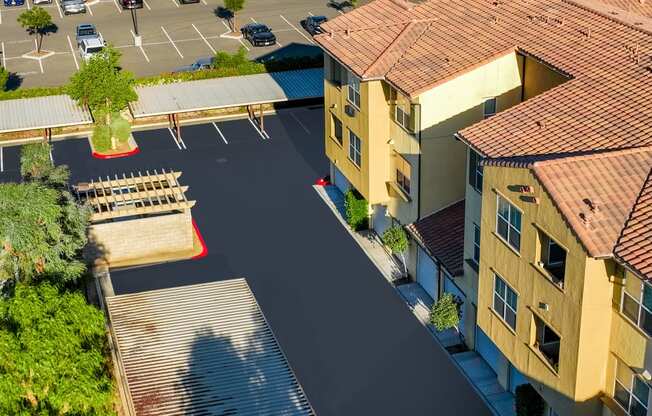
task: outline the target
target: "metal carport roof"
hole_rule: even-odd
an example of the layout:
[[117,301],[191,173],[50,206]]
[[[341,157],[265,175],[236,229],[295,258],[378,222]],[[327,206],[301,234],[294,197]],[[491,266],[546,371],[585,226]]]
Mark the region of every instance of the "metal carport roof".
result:
[[120,363],[127,380],[131,412],[138,416],[149,415],[213,414],[228,415],[314,415],[313,410],[278,344],[249,287],[243,278],[224,281],[108,297],[107,305]]
[[134,118],[215,109],[323,97],[323,68],[311,69],[287,71],[192,81],[141,87],[136,88],[139,99],[129,105]]
[[49,96],[17,99],[0,101],[0,133],[22,131],[36,129],[45,129],[69,126],[88,124],[93,122],[92,116],[88,110],[79,106],[67,95],[55,95]]

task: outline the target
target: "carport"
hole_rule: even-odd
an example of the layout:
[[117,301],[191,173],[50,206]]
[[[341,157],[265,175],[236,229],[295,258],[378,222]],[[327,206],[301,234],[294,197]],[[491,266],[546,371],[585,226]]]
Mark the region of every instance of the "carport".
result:
[[47,140],[51,139],[52,129],[62,127],[79,126],[94,123],[91,114],[86,107],[82,108],[67,95],[48,96],[0,101],[0,133],[9,133],[33,130],[43,130],[43,139]]
[[246,106],[249,118],[261,134],[268,137],[264,129],[263,105],[268,104],[301,100],[323,97],[323,68],[287,71],[183,82],[135,88],[139,99],[129,105],[134,118],[140,118],[167,115],[169,123],[169,128],[178,144],[182,142],[179,114],[184,113]]
[[119,375],[126,381],[127,412],[130,416],[187,414],[200,415],[289,415],[304,416],[315,415],[312,408],[246,281],[240,278],[223,281],[108,297],[107,306],[112,332],[117,347]]

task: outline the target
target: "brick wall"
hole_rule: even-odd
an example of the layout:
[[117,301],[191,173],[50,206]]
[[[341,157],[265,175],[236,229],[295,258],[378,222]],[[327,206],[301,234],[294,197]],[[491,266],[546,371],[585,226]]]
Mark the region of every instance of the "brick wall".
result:
[[193,246],[193,231],[190,210],[182,213],[145,218],[140,218],[93,225],[89,228],[89,244],[86,254],[89,259],[102,258],[109,262],[132,260],[192,250]]

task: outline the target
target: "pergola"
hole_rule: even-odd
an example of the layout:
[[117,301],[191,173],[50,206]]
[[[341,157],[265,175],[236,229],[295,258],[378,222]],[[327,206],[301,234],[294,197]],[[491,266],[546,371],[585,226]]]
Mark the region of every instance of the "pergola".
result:
[[33,130],[42,130],[44,139],[50,140],[53,128],[85,125],[93,123],[92,115],[87,108],[81,107],[67,95],[48,96],[0,101],[0,133],[6,133]]
[[156,169],[152,172],[123,174],[119,176],[100,178],[96,181],[78,183],[73,188],[79,201],[88,204],[92,209],[91,222],[97,222],[131,216],[163,213],[173,211],[182,211],[192,208],[196,201],[188,200],[185,194],[189,187],[178,184],[178,179],[182,173],[177,171],[168,172],[163,169],[160,173]]
[[[200,111],[239,107],[246,107],[251,121],[256,123],[264,135],[263,104],[269,104],[323,97],[323,68],[277,72],[192,81],[141,87],[135,88],[139,99],[129,105],[133,118],[140,118],[167,115],[170,129],[176,133],[175,139],[179,142],[181,135],[179,114]],[[258,117],[254,114],[258,105]]]

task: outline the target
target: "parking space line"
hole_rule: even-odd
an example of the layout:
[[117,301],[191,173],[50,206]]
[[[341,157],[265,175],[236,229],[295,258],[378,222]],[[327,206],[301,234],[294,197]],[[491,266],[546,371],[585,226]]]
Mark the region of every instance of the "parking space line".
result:
[[59,4],[58,0],[55,0],[57,10],[58,10],[59,15],[62,20],[63,18],[64,17]]
[[313,13],[309,11],[309,13],[308,11],[309,16],[314,16],[314,14]]
[[1,46],[2,58],[2,65],[6,70],[6,62],[5,45],[4,47],[5,43],[4,42],[0,42]]
[[52,150],[52,146],[50,146],[49,155],[50,160],[53,165],[54,165],[54,160]]
[[3,151],[4,147],[0,147],[0,172],[4,172],[4,160]]
[[295,112],[290,112],[291,117],[295,119],[300,126],[307,134],[311,134],[310,131],[305,125],[294,113]]
[[75,55],[75,51],[74,51],[70,37],[67,34],[67,39],[75,65],[77,70],[79,70],[79,67],[77,59]]
[[226,145],[228,142],[223,134],[215,122],[212,122],[212,124],[217,131],[220,136]]
[[115,5],[119,13],[122,14],[123,12],[122,8],[119,5],[117,1],[118,0],[113,0],[113,2]]
[[93,16],[92,7],[91,9],[90,5],[87,5],[86,7],[89,12],[91,16]]
[[151,11],[151,7],[150,6],[147,2],[148,1],[143,0],[143,2],[147,9]]
[[166,30],[165,30],[163,26],[161,26],[161,28],[163,32],[170,42],[181,58],[184,58],[183,54],[179,50],[174,42],[168,34]]
[[25,2],[28,10],[31,10],[31,6],[30,5],[29,0],[26,0]]
[[170,132],[170,136],[171,135],[174,142],[180,151],[181,150],[182,150],[180,143],[178,142],[174,133],[172,129],[168,127],[168,131]]
[[[41,73],[44,73],[44,67],[43,69],[42,59],[38,59],[39,64]],[[37,40],[35,38],[34,40],[35,46],[35,50],[37,50],[38,46]]]
[[201,1],[204,5],[208,6],[208,2],[207,4],[206,0],[201,0]]
[[0,24],[2,24],[2,13],[0,9]]
[[[148,63],[150,63],[150,60],[144,49],[142,43],[139,47],[140,50]],[[133,30],[130,29],[130,31],[133,37],[135,38],[135,34],[134,34]]]
[[248,120],[252,126],[260,136],[263,140],[266,140],[266,138],[264,134],[263,134],[252,120],[251,118],[248,118]]
[[174,5],[178,8],[180,7],[177,1],[175,0],[171,0]]
[[213,53],[214,54],[216,54],[216,51],[208,41],[194,24],[193,22],[192,26],[202,39]]
[[249,18],[251,19],[253,23],[259,23],[252,17]]
[[279,15],[286,23],[294,29],[302,36],[312,44],[314,44],[314,41],[307,36],[302,32],[295,26],[282,15]]

